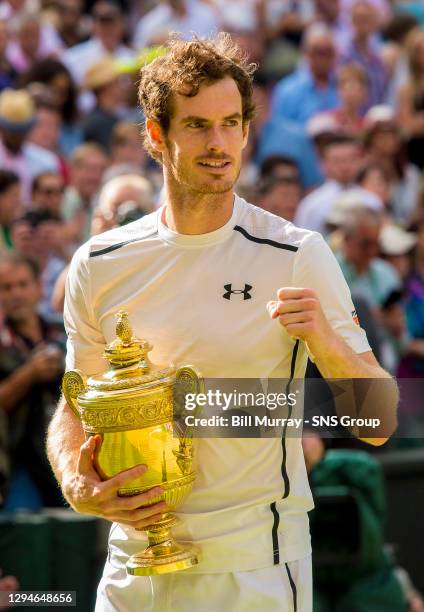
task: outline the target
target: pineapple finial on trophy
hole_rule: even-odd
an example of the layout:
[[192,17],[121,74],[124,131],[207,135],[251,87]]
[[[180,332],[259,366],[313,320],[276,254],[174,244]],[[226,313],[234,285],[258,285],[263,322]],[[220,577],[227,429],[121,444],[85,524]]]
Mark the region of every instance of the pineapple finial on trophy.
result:
[[131,325],[129,321],[128,312],[121,310],[116,314],[117,323],[116,324],[116,334],[124,345],[129,345],[132,339],[133,333]]

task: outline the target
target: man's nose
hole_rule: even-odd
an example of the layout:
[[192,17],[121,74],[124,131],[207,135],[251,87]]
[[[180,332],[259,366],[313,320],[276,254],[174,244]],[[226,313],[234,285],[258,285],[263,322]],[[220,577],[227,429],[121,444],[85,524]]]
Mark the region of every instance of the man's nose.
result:
[[208,132],[207,145],[207,150],[213,152],[222,151],[224,148],[225,139],[222,130],[218,127],[212,127]]

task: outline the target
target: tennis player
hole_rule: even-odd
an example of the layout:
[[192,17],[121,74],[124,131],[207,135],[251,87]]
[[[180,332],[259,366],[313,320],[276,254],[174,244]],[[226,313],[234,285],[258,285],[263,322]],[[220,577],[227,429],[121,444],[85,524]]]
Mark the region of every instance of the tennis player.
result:
[[[206,378],[303,378],[309,355],[326,378],[390,378],[373,357],[363,329],[357,324],[349,290],[335,259],[322,237],[251,205],[233,193],[254,109],[252,101],[252,69],[228,36],[220,35],[216,40],[172,41],[168,53],[141,70],[139,98],[145,117],[145,144],[150,154],[163,165],[165,199],[160,210],[126,226],[93,237],[75,253],[67,281],[65,320],[68,336],[67,369],[79,368],[89,376],[104,370],[103,349],[115,336],[115,313],[122,308],[129,312],[135,333],[153,343],[152,362],[195,365]],[[62,399],[51,424],[48,441],[49,457],[67,500],[76,511],[112,520],[108,557],[98,591],[96,611],[215,612],[312,612],[311,548],[307,513],[313,506],[299,435],[282,439],[203,438],[196,440],[197,476],[193,490],[177,513],[181,523],[172,531],[178,540],[196,542],[202,549],[202,562],[185,571],[150,577],[128,577],[125,567],[128,556],[140,549],[143,533],[135,530],[149,524],[167,509],[164,502],[146,505],[156,491],[119,499],[117,489],[150,468],[142,465],[102,482],[91,463],[98,438],[85,441],[80,422]],[[397,389],[393,382],[385,400],[385,417],[391,432],[396,424]],[[386,436],[367,439],[372,444],[384,443]]]

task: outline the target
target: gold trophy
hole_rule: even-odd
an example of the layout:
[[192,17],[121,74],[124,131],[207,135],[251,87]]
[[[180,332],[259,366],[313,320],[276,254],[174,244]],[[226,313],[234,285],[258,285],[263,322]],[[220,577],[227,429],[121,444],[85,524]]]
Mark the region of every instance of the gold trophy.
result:
[[[198,393],[202,388],[203,381],[191,366],[176,368],[172,365],[163,369],[152,365],[147,356],[152,347],[146,340],[134,337],[127,313],[121,310],[117,315],[116,339],[105,348],[104,356],[111,368],[97,377],[86,378],[79,370],[69,371],[64,375],[62,389],[67,402],[81,420],[87,437],[98,433],[103,440],[94,459],[96,469],[103,481],[142,462],[148,466],[146,473],[133,481],[131,485],[118,490],[118,496],[129,496],[144,492],[156,486],[161,486],[165,492],[150,500],[149,505],[164,500],[172,511],[176,509],[190,492],[195,476],[193,469],[193,443],[185,428],[181,427],[173,417],[185,393]],[[170,534],[170,529],[178,519],[166,511],[161,519],[144,528],[148,536],[148,547],[142,552],[132,555],[127,563],[128,574],[139,576],[154,575],[182,570],[198,563],[199,550],[194,545],[177,543]]]

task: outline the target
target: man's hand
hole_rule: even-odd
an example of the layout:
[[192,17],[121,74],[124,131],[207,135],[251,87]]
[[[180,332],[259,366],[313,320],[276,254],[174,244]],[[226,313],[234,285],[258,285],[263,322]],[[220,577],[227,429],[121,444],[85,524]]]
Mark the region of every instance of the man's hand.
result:
[[323,343],[327,343],[334,333],[324,313],[319,300],[314,290],[307,288],[298,288],[287,287],[277,290],[277,300],[268,302],[267,307],[272,319],[278,318],[285,330],[290,336],[304,340],[308,345],[309,350],[313,353],[315,346],[319,346]]
[[79,513],[94,515],[135,528],[141,529],[160,519],[162,514],[169,509],[164,501],[148,506],[149,501],[163,493],[162,487],[156,487],[144,493],[127,497],[119,497],[117,491],[121,488],[146,472],[148,468],[143,464],[124,471],[105,481],[101,480],[93,465],[93,454],[96,448],[101,442],[100,435],[91,437],[81,446],[75,474],[61,483],[65,497],[74,509]]
[[28,360],[27,365],[31,372],[32,379],[36,382],[48,382],[56,379],[63,370],[63,355],[58,347],[50,346],[44,346],[33,351]]

